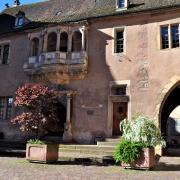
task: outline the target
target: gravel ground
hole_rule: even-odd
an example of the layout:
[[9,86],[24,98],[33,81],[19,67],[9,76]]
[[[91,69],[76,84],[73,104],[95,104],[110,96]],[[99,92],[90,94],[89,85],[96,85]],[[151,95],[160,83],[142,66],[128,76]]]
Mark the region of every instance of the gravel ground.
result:
[[180,157],[178,158],[172,157],[174,158],[161,158],[160,162],[156,169],[152,171],[129,170],[125,170],[118,166],[106,166],[86,165],[70,164],[66,163],[60,164],[53,164],[49,165],[45,164],[31,163],[27,162],[24,158],[6,157],[0,157],[0,180],[126,180],[130,179],[135,180],[149,180],[147,179],[156,180],[180,180]]

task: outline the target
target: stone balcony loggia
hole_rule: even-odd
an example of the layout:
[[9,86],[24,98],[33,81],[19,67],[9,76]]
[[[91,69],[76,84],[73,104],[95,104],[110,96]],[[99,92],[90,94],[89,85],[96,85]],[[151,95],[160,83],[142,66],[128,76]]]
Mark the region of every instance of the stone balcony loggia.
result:
[[86,51],[76,52],[62,52],[56,51],[58,52],[52,52],[42,53],[37,57],[29,57],[27,62],[24,63],[23,68],[25,73],[30,76],[32,80],[37,81],[46,81],[56,83],[68,82],[69,80],[76,79],[84,79],[85,75],[87,74],[88,64],[88,58],[87,53]]

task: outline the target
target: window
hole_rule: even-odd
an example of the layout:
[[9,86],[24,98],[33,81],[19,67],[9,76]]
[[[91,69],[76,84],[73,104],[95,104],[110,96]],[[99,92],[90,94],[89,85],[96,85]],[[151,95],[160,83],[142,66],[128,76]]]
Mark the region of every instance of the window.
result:
[[57,38],[57,34],[53,32],[48,35],[48,39],[47,44],[48,42],[47,47],[47,51],[50,52],[55,52],[56,50]]
[[179,25],[173,25],[171,26],[171,30],[172,44],[172,48],[180,47],[179,46]]
[[63,52],[67,52],[68,48],[68,34],[66,32],[62,32],[60,38],[60,51]]
[[82,49],[82,35],[79,31],[75,31],[77,32],[74,32],[72,39],[72,51],[75,52],[80,52]]
[[126,92],[127,90],[127,85],[115,85],[117,86],[113,86],[111,90],[111,94],[114,95],[120,96],[124,96],[128,93]]
[[9,46],[10,48],[9,44],[2,44],[4,45],[0,45],[0,63],[3,64],[8,64],[9,54]]
[[163,26],[165,27],[161,27],[161,35],[162,47],[161,45],[162,49],[166,49],[169,48],[169,31],[168,26]]
[[25,13],[22,11],[18,11],[18,12],[15,16],[16,18],[15,23],[15,27],[18,28],[22,27],[24,24],[28,22],[28,21],[25,16]]
[[174,48],[180,47],[180,44],[179,39],[180,41],[179,34],[179,24],[175,24],[171,25],[163,26],[161,28],[161,49],[165,49]]
[[39,39],[38,38],[34,38],[32,41],[32,50],[31,55],[34,56],[38,56],[39,52]]
[[128,0],[116,0],[116,6],[117,10],[126,10],[128,6]]
[[12,97],[0,97],[0,120],[10,120],[12,115],[12,111],[13,99]]
[[125,0],[118,0],[118,7],[120,8],[124,8],[125,6]]
[[17,20],[17,26],[22,26],[24,23],[24,18],[23,17],[19,17]]
[[124,29],[120,29],[122,30],[116,30],[115,33],[115,53],[123,53],[124,51]]

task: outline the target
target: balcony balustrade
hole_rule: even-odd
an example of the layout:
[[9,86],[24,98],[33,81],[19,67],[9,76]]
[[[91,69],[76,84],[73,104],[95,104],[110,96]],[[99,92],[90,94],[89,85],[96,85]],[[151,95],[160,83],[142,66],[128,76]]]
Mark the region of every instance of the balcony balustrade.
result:
[[29,57],[27,62],[24,63],[23,68],[25,72],[33,73],[34,74],[38,73],[38,74],[42,72],[43,73],[48,72],[52,70],[53,72],[53,69],[61,72],[65,72],[69,71],[69,73],[73,73],[73,70],[86,71],[87,69],[87,61],[88,63],[87,57],[87,53],[84,51],[80,52],[74,52],[70,53],[60,52],[49,52],[40,54],[39,57]]

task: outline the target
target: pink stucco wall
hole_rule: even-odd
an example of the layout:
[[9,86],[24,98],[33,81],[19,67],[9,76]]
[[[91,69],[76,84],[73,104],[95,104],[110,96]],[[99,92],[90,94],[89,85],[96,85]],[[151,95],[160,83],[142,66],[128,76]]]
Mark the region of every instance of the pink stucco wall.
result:
[[[180,75],[179,67],[180,63],[179,60],[180,48],[163,50],[159,48],[160,37],[159,32],[160,25],[163,25],[175,23],[180,23],[180,9],[161,12],[133,14],[119,17],[112,17],[93,20],[89,23],[88,38],[88,54],[89,62],[88,73],[84,80],[72,80],[67,86],[72,89],[78,91],[77,95],[73,97],[72,124],[72,128],[73,138],[79,142],[92,142],[94,136],[103,134],[106,136],[110,136],[108,123],[113,120],[108,117],[108,100],[110,93],[110,82],[115,81],[130,80],[130,102],[129,114],[132,116],[138,113],[149,116],[153,118],[156,114],[156,107],[158,102],[158,98],[166,84],[167,84],[174,75]],[[28,39],[27,34],[19,34],[0,38],[0,41],[7,40],[11,40],[10,64],[6,66],[0,66],[0,81],[1,85],[0,92],[0,96],[6,96],[13,95],[17,87],[25,82],[28,82],[28,79],[24,73],[22,68],[23,64],[28,58]],[[125,27],[125,53],[120,55],[114,53],[114,27]],[[12,127],[8,123],[0,122],[5,129],[10,128],[12,131],[6,131],[7,135],[13,135]]]

